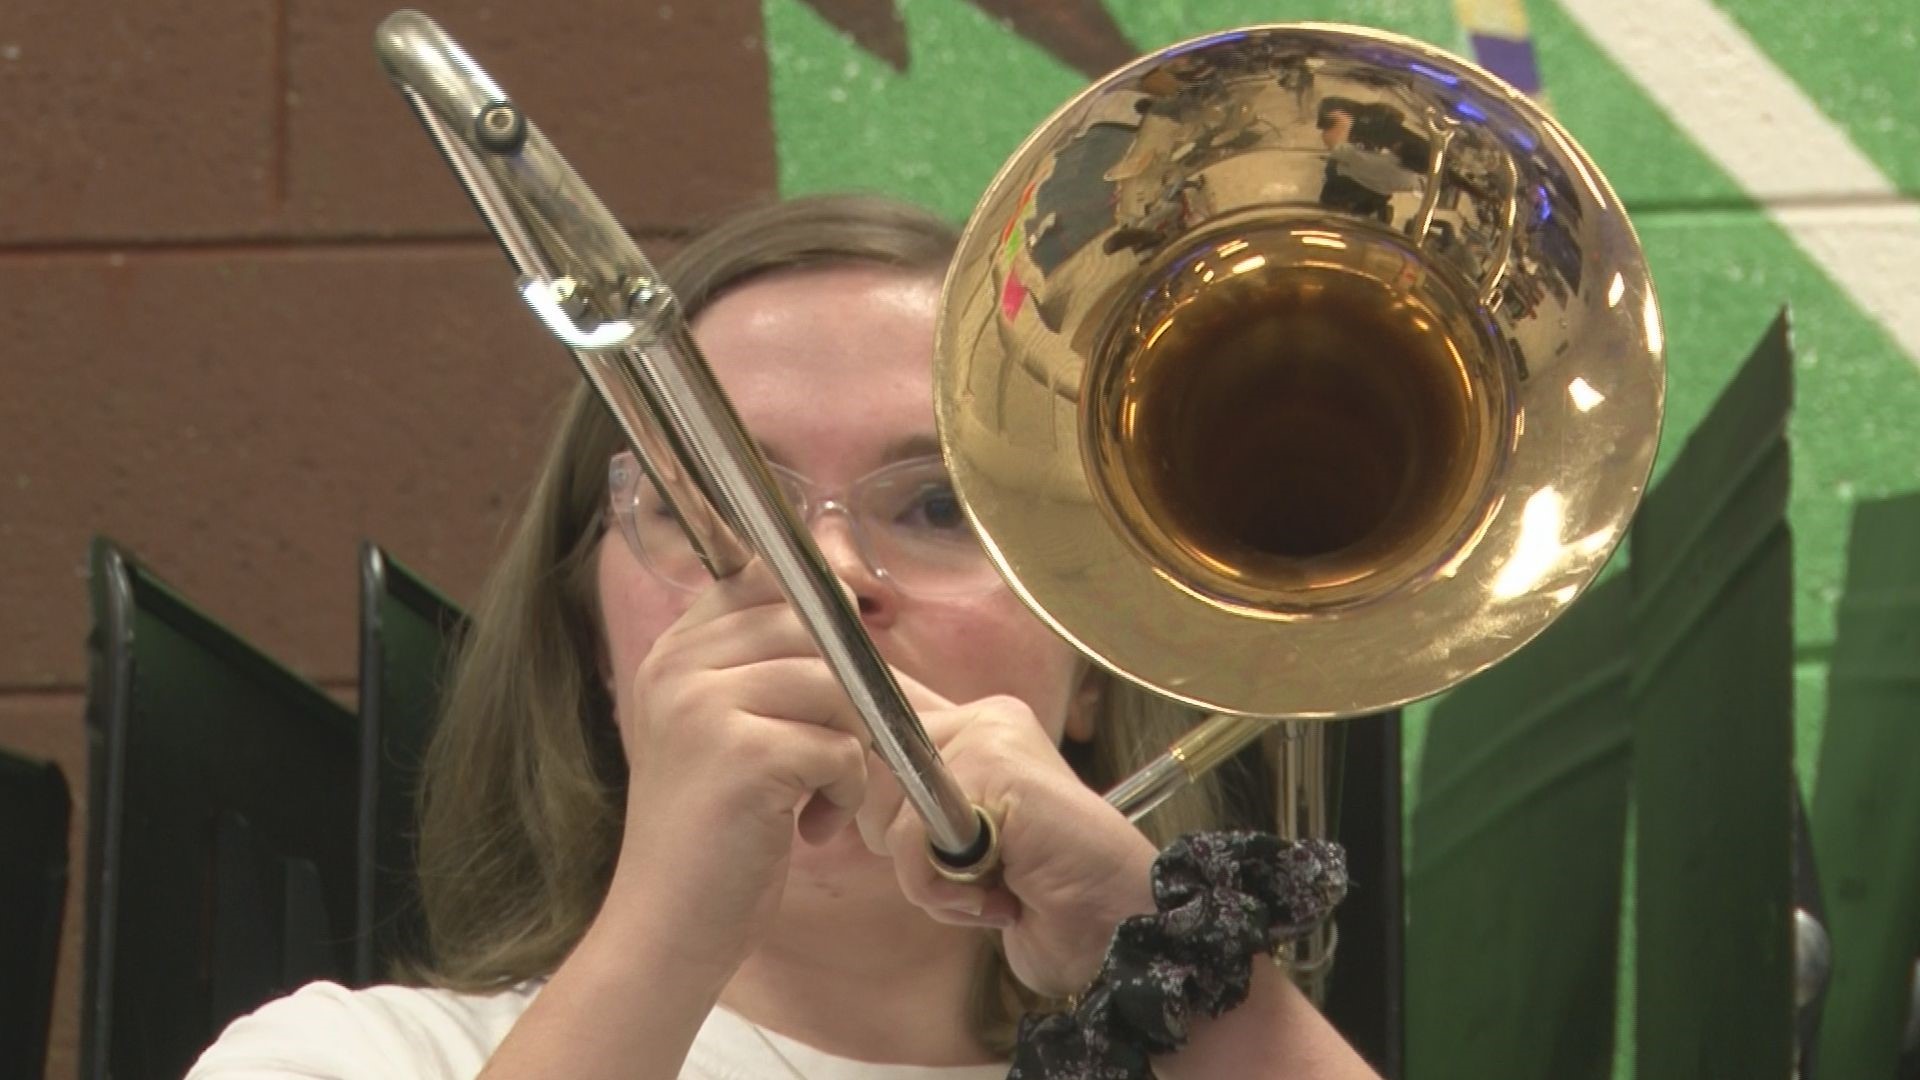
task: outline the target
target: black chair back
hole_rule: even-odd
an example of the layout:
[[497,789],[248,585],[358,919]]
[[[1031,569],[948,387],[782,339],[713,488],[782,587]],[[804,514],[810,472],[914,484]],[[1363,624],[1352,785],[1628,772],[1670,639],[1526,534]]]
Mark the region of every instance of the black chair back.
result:
[[421,764],[429,734],[438,711],[443,677],[465,619],[457,606],[370,541],[361,550],[361,644],[359,804],[359,935],[355,964],[356,976],[363,982],[382,981],[395,961],[423,956],[425,934],[418,904],[414,820]]
[[91,551],[93,624],[87,710],[90,748],[87,938],[82,1026],[82,1076],[131,1080],[179,1077],[230,1020],[310,980],[350,978],[353,956],[356,730],[348,711],[198,611],[113,543],[97,538]]
[[1403,814],[1402,713],[1397,711],[1345,720],[1334,831],[1346,850],[1353,886],[1334,915],[1339,938],[1324,1005],[1324,1014],[1386,1080],[1401,1080],[1405,1075],[1405,888],[1402,819]]
[[0,1061],[0,1076],[38,1077],[44,1074],[53,993],[68,878],[70,800],[67,785],[57,765],[0,752],[0,974]]

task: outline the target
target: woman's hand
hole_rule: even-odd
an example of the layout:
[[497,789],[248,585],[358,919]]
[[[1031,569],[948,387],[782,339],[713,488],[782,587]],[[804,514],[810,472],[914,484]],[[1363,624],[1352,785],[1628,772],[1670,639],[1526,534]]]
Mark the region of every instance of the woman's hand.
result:
[[712,586],[663,634],[617,694],[616,712],[631,775],[623,845],[604,915],[623,905],[654,925],[669,927],[685,961],[730,974],[763,935],[777,909],[797,820],[802,839],[822,841],[845,828],[864,798],[867,774],[863,731],[847,697],[765,567],[756,562],[740,574]]
[[1000,929],[1009,963],[1016,977],[1036,992],[1057,996],[1082,990],[1097,972],[1116,925],[1127,916],[1154,910],[1147,875],[1156,852],[1152,844],[1069,767],[1027,705],[1016,699],[997,696],[962,706],[920,707],[921,718],[963,790],[999,823],[1001,862],[997,877],[981,884],[960,884],[941,877],[931,865],[924,824],[885,771],[875,768],[857,822],[869,849],[891,856],[904,894],[940,922]]

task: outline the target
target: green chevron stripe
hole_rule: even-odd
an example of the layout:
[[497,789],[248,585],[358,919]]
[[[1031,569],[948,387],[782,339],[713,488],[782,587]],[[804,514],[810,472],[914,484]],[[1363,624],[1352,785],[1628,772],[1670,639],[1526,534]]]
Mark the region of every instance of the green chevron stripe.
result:
[[1106,0],[1115,19],[1144,50],[1153,49],[1206,32],[1259,23],[1320,21],[1361,24],[1410,36],[1459,52],[1465,40],[1448,0],[1306,0],[1279,5],[1259,0],[1190,0],[1186,3],[1153,3]]
[[957,220],[968,214],[1003,160],[1049,112],[1079,89],[1084,80],[976,9],[953,0],[901,4],[910,54],[909,70],[900,74],[866,53],[798,0],[765,0],[764,13],[780,191],[787,195],[824,190],[859,189],[886,191],[923,204]]
[[[1544,81],[1552,97],[1555,114],[1599,165],[1616,191],[1629,206],[1741,205],[1751,203],[1743,191],[1708,159],[1656,104],[1571,21],[1556,3],[1534,1],[1528,7]],[[1765,324],[1756,322],[1747,333],[1756,335]]]
[[[867,53],[798,0],[763,0],[780,192],[786,194],[854,188],[886,191],[924,204],[958,220],[966,215],[999,167],[1032,128],[1085,84],[1081,77],[962,0],[896,0],[908,34],[909,68],[900,74]],[[1459,36],[1451,11],[1444,3],[1371,0],[1355,4],[1316,0],[1276,12],[1272,4],[1249,0],[1183,4],[1128,4],[1108,2],[1117,23],[1144,50],[1231,26],[1284,19],[1362,22],[1444,44]]]
[[1724,387],[1745,350],[1784,300],[1792,298],[1800,380],[1793,426],[1795,476],[1791,517],[1796,536],[1797,622],[1801,642],[1830,642],[1848,519],[1853,501],[1920,487],[1920,429],[1910,421],[1920,407],[1920,378],[1888,337],[1759,211],[1643,214],[1637,221],[1659,289],[1667,324],[1670,367],[1669,422],[1662,450],[1671,452]]
[[1920,194],[1920,4],[1897,2],[1808,4],[1792,0],[1715,0],[1719,5],[1851,139],[1903,193]]

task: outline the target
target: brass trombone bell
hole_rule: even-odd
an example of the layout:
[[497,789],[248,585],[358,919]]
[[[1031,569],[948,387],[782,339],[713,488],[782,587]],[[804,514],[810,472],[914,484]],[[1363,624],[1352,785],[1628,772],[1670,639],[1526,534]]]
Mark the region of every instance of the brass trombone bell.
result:
[[1197,708],[1248,716],[1324,719],[1364,714],[1432,695],[1497,662],[1535,636],[1592,581],[1621,538],[1646,484],[1657,444],[1664,386],[1660,320],[1644,258],[1619,201],[1594,165],[1556,122],[1485,71],[1410,39],[1345,26],[1262,26],[1209,36],[1147,56],[1094,84],[1054,114],[1001,170],[970,219],[946,281],[936,347],[935,398],[945,455],[966,508],[1003,576],[1040,618],[1109,670]]
[[[1374,711],[1439,691],[1519,648],[1577,596],[1616,545],[1645,485],[1657,438],[1663,384],[1659,319],[1637,240],[1600,174],[1553,120],[1481,70],[1406,38],[1334,26],[1267,26],[1208,36],[1144,57],[1085,90],[1030,138],[983,196],[948,274],[936,336],[935,411],[955,484],[995,564],[1040,617],[1104,667],[1178,700],[1222,713],[1106,795],[1134,818],[1260,732],[1254,717],[1322,719]],[[701,357],[671,290],[586,185],[498,85],[425,15],[396,11],[375,34],[382,63],[509,258],[523,298],[569,350],[718,577],[759,556],[773,570],[954,874],[992,865],[993,831],[949,773]]]

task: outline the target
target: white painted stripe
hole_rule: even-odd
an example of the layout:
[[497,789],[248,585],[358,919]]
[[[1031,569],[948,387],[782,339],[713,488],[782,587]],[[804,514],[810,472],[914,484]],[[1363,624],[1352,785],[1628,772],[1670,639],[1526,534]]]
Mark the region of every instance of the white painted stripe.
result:
[[1668,113],[1681,129],[1771,215],[1774,221],[1869,314],[1882,324],[1916,366],[1920,361],[1920,232],[1920,203],[1903,195],[1729,17],[1705,0],[1558,0],[1569,16]]

